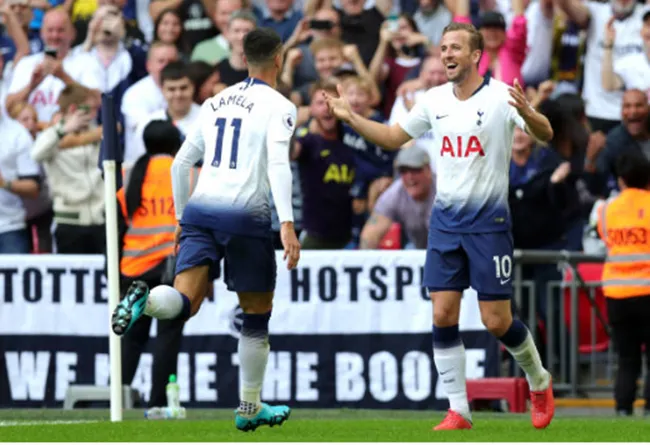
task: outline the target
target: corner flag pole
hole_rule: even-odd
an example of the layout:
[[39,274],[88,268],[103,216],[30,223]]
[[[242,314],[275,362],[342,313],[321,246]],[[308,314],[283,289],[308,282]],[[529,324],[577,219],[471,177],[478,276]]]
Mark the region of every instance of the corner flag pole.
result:
[[121,345],[120,338],[112,331],[110,318],[113,310],[120,302],[119,288],[118,239],[117,204],[117,175],[118,137],[114,98],[110,95],[103,94],[101,112],[103,132],[103,151],[101,159],[104,173],[104,192],[106,223],[105,222],[107,251],[106,259],[107,264],[109,331],[110,388],[110,413],[112,422],[122,421],[123,412],[121,362]]

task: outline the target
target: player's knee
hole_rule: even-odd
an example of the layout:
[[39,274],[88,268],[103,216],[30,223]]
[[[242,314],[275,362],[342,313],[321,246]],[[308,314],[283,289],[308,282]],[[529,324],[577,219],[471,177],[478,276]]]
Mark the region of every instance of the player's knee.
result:
[[481,317],[482,321],[487,330],[495,336],[500,337],[504,335],[508,330],[513,321],[512,316],[509,312],[493,311],[481,311]]
[[434,305],[433,321],[435,326],[441,327],[452,326],[458,324],[459,318],[459,311],[454,307],[450,305]]
[[240,306],[245,314],[264,314],[270,312],[272,308],[273,293],[241,293],[238,294]]

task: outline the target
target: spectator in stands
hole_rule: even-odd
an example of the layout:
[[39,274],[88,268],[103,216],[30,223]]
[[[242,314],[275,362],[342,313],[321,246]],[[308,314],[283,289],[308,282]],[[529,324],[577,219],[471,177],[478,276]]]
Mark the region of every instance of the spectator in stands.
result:
[[[511,212],[514,247],[518,249],[536,249],[558,251],[567,248],[567,222],[563,217],[567,207],[578,207],[577,201],[570,205],[569,199],[577,200],[577,195],[571,192],[567,179],[571,171],[571,164],[567,161],[563,161],[557,152],[548,148],[535,146],[533,138],[523,131],[517,128],[513,139],[510,173],[509,207]],[[555,264],[524,264],[522,268],[522,278],[535,282],[535,310],[542,321],[547,322],[547,283],[551,281],[560,281],[563,277]],[[519,308],[522,318],[528,317],[531,297],[526,288]],[[560,320],[558,314],[554,312],[554,320]]]
[[[523,80],[521,70],[526,56],[527,34],[527,22],[524,13],[525,9],[524,0],[511,0],[513,17],[511,27],[507,31],[506,22],[503,14],[497,11],[489,11],[481,15],[479,27],[484,39],[484,50],[479,65],[479,74],[487,75],[511,85],[516,78],[521,84]],[[456,0],[455,21],[466,23],[471,23],[470,12],[470,0]]]
[[[23,197],[23,203],[25,210],[25,217],[27,228],[30,232],[29,240],[30,244],[29,252],[38,253],[50,253],[52,250],[52,239],[51,228],[53,219],[52,202],[49,189],[43,168],[40,165],[38,169],[39,190],[38,194],[35,198],[27,197]],[[29,132],[31,137],[34,139],[40,131],[38,116],[35,109],[25,102],[15,103],[9,112],[9,116],[21,124]]]
[[[94,72],[99,84],[100,92],[112,95],[117,110],[121,109],[122,101],[127,89],[146,75],[145,60],[141,48],[134,46],[128,49],[124,44],[125,32],[125,21],[119,9],[111,5],[106,5],[97,9],[89,25],[87,39],[79,49],[87,53],[90,61],[86,69]],[[122,116],[119,117],[120,125],[124,124]]]
[[605,90],[610,91],[616,91],[624,89],[638,89],[642,91],[646,91],[648,95],[648,100],[650,103],[650,6],[647,6],[642,15],[643,23],[641,31],[641,37],[643,41],[644,51],[640,53],[637,52],[620,57],[614,66],[612,53],[616,36],[616,31],[614,27],[614,19],[610,19],[607,24],[605,35],[604,47],[602,63],[602,85]]
[[163,12],[168,9],[174,9],[178,11],[182,19],[185,39],[189,48],[194,48],[198,43],[215,36],[218,32],[213,23],[210,17],[214,16],[214,3],[200,0],[154,0],[149,3],[149,14],[154,23]]
[[56,227],[54,234],[57,253],[94,254],[103,253],[105,249],[105,241],[103,184],[100,171],[96,164],[99,154],[99,143],[95,142],[70,148],[61,148],[59,143],[65,135],[88,129],[95,121],[99,104],[91,90],[80,85],[74,84],[65,88],[60,95],[59,104],[62,115],[59,121],[39,134],[31,150],[32,159],[43,163],[53,198],[54,216]]
[[371,76],[384,91],[383,102],[383,112],[385,116],[389,115],[395,100],[397,88],[405,79],[407,72],[421,63],[421,57],[425,55],[428,39],[418,31],[417,26],[410,16],[402,14],[397,21],[396,25],[393,30],[394,21],[385,21],[380,33],[380,41],[372,60],[369,69]]
[[30,43],[19,19],[19,15],[14,12],[13,3],[5,2],[0,5],[0,18],[7,32],[7,36],[0,36],[0,49],[2,53],[0,60],[0,100],[3,108],[6,97],[6,91],[9,86],[14,67],[21,59],[31,53]]
[[[143,134],[146,150],[132,168],[127,168],[124,173],[124,185],[118,192],[118,206],[121,287],[123,295],[134,280],[144,280],[149,287],[163,284],[172,285],[174,273],[174,231],[176,224],[173,203],[170,171],[173,158],[181,145],[181,135],[178,129],[167,120],[153,120],[146,125]],[[184,320],[157,320],[157,336],[154,343],[152,383],[149,407],[166,407],[166,386],[170,374],[177,374],[177,358],[181,345]],[[152,317],[142,316],[122,339],[122,377],[124,384],[129,385],[133,380],[142,353],[149,339]],[[192,184],[198,179],[198,171],[192,171]]]
[[554,42],[554,13],[553,0],[541,0],[534,2],[530,2],[525,12],[527,31],[527,53],[521,69],[523,83],[529,87],[537,88],[541,83],[549,79]]
[[[353,199],[353,207],[352,246],[358,245],[361,230],[368,216],[368,208],[367,203],[368,193],[372,183],[382,177],[393,177],[393,163],[396,153],[391,150],[386,150],[365,139],[346,123],[342,123],[343,137],[343,143],[351,149],[354,155],[355,169],[355,176],[351,192]],[[357,76],[351,76],[342,82],[343,93],[347,98],[354,112],[377,122],[383,122],[384,118],[381,113],[371,108],[370,103],[372,96],[372,87],[369,81]]]
[[232,14],[239,10],[249,10],[249,5],[247,0],[216,0],[215,4],[214,21],[216,28],[219,32],[217,36],[209,38],[200,42],[194,47],[191,56],[191,61],[203,61],[213,65],[220,63],[221,61],[230,57],[230,45],[226,36]]
[[213,96],[215,88],[219,82],[219,73],[215,71],[213,67],[207,63],[202,61],[196,61],[188,64],[187,67],[187,76],[191,79],[194,86],[194,102],[200,105],[204,103],[209,98]]
[[336,10],[328,8],[324,8],[315,12],[312,19],[303,18],[296,27],[291,37],[285,43],[285,48],[288,60],[297,61],[291,67],[293,70],[293,78],[287,83],[295,88],[317,81],[319,77],[315,67],[315,61],[310,44],[315,41],[321,40],[327,38],[340,40],[341,34],[340,17]]
[[310,110],[312,118],[308,125],[296,129],[296,138],[291,156],[298,164],[303,201],[303,231],[300,236],[303,249],[340,249],[346,246],[351,239],[352,205],[350,191],[354,175],[354,159],[352,151],[342,143],[339,123],[329,111],[322,91],[337,95],[335,85],[324,82],[317,82],[312,90]]
[[178,11],[174,9],[166,9],[160,14],[154,24],[154,41],[158,41],[176,46],[181,60],[188,60],[191,50],[184,38],[184,30],[182,24],[182,19]]
[[183,62],[177,61],[168,64],[161,72],[162,90],[167,106],[152,113],[143,119],[136,130],[136,141],[133,155],[138,158],[146,153],[143,132],[151,120],[163,120],[171,122],[180,132],[182,141],[198,125],[201,106],[193,102],[194,92],[194,86],[187,74],[187,67]]
[[29,238],[25,222],[26,212],[21,198],[29,197],[35,198],[39,191],[39,166],[29,157],[29,152],[33,139],[25,128],[16,122],[4,116],[0,116],[0,132],[3,141],[2,150],[0,150],[0,254],[24,254],[29,253]]
[[442,0],[418,0],[418,6],[417,10],[413,15],[413,19],[421,33],[423,33],[432,45],[439,45],[444,27],[448,25],[452,19],[452,15]]
[[257,18],[257,22],[260,27],[265,27],[270,28],[277,32],[284,42],[288,40],[296,27],[303,16],[302,11],[295,9],[293,4],[294,0],[264,0],[263,6],[254,8],[254,11]]
[[[435,56],[428,56],[422,63],[422,67],[418,79],[417,89],[412,93],[406,91],[403,95],[397,96],[389,116],[389,122],[391,125],[400,121],[404,118],[417,102],[421,100],[428,89],[447,83],[446,75],[443,64],[439,57]],[[428,131],[417,139],[413,141],[412,145],[417,146],[429,152],[430,158],[435,160],[435,144],[432,143],[433,137],[432,131]],[[432,161],[431,166],[435,172],[435,166]]]
[[614,65],[623,55],[641,52],[643,47],[640,34],[643,5],[631,0],[611,0],[607,3],[590,0],[586,1],[578,0],[556,0],[558,5],[568,17],[572,21],[587,31],[586,52],[584,66],[585,77],[582,95],[586,105],[586,111],[592,131],[606,133],[619,124],[622,102],[622,93],[617,91],[609,92],[604,90],[601,80],[602,64],[604,48],[606,25],[610,17],[614,16],[613,26],[618,32],[612,48]]
[[232,14],[227,28],[226,37],[229,43],[231,49],[230,56],[217,64],[215,69],[219,72],[220,82],[227,86],[230,86],[242,81],[248,77],[248,71],[244,57],[243,46],[243,40],[246,34],[256,27],[255,15],[248,11],[239,11]]
[[[89,14],[81,16],[73,16],[72,20],[76,31],[73,46],[81,45],[87,39],[88,28],[97,9],[107,6],[111,6],[116,8],[124,14],[127,8],[127,0],[96,0],[96,9],[89,11]],[[147,48],[145,42],[146,40],[143,31],[139,28],[136,20],[132,17],[125,17],[125,37],[124,42],[126,47],[129,48],[132,46],[140,47],[146,53]],[[80,4],[77,0],[74,4]]]
[[150,46],[146,67],[148,75],[127,89],[122,99],[121,112],[124,117],[125,132],[124,163],[133,162],[137,159],[132,153],[134,141],[134,133],[139,123],[151,113],[166,107],[165,100],[161,90],[160,73],[167,64],[178,59],[178,51],[174,45],[156,42]]
[[[62,9],[52,9],[45,14],[41,31],[48,52],[35,54],[25,57],[17,64],[8,93],[6,104],[8,109],[16,102],[28,102],[37,110],[40,121],[50,121],[58,108],[57,101],[60,93],[64,88],[77,82],[89,88],[99,89],[99,82],[93,70],[88,70],[90,63],[88,54],[74,54],[70,52],[71,44],[74,37],[74,30],[68,16]],[[100,96],[97,90],[97,98]]]
[[[348,44],[353,44],[357,46],[362,60],[366,66],[369,66],[379,43],[381,26],[390,13],[394,3],[390,0],[375,0],[366,10],[364,0],[341,0],[341,9],[338,10],[341,16],[342,40]],[[315,0],[315,3],[319,3],[319,0]]]
[[374,207],[372,214],[366,223],[361,234],[361,240],[360,249],[376,249],[386,234],[394,223],[399,223],[403,228],[411,245],[418,249],[425,249],[427,245],[429,222],[435,198],[435,179],[430,164],[430,158],[426,151],[416,146],[400,150],[394,162],[400,176],[384,193],[380,195]]
[[[568,161],[570,165],[568,176],[565,180],[568,187],[565,207],[562,216],[566,225],[567,250],[576,251],[582,251],[582,240],[584,227],[587,223],[588,216],[595,200],[589,192],[591,184],[598,183],[598,174],[588,172],[585,168],[585,155],[589,140],[589,135],[586,125],[586,116],[584,116],[584,104],[578,95],[564,94],[557,98],[543,102],[540,106],[540,110],[550,121],[554,134],[550,144],[551,149],[556,152],[563,161]],[[579,105],[573,105],[574,101],[579,101]]]
[[646,92],[636,89],[626,90],[623,97],[622,116],[622,123],[615,127],[607,136],[605,148],[598,162],[599,170],[607,175],[615,176],[615,167],[616,159],[623,153],[629,151],[637,151],[642,153],[650,159],[650,107],[648,103]]
[[[3,2],[2,11],[5,28],[0,36],[0,51],[6,64],[12,61],[17,64],[16,56],[20,55],[19,59],[26,55],[41,52],[43,49],[43,42],[40,35],[39,30],[32,30],[29,25],[33,16],[32,9],[28,0],[13,0]],[[23,54],[25,50],[24,45],[24,39],[28,40],[27,53]],[[18,24],[19,30],[14,26]]]
[[[368,80],[373,90],[370,102],[372,106],[379,104],[380,94],[376,84],[362,60],[357,47],[353,45],[345,45],[340,40],[325,38],[313,42],[309,47],[315,59],[315,68],[318,74],[320,82],[334,81],[336,76],[342,73],[350,72]],[[301,55],[293,50],[290,50],[285,63],[281,79],[287,86],[292,87],[293,71]],[[304,105],[309,105],[310,95],[313,83],[308,83],[291,93],[291,99],[297,106]],[[293,59],[298,56],[298,60]]]

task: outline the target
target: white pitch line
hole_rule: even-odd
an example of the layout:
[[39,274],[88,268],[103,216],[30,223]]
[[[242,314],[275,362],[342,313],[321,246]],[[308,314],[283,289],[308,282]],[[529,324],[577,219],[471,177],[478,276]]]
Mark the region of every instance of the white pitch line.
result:
[[0,427],[30,426],[37,425],[66,425],[73,424],[94,423],[99,422],[94,420],[56,420],[52,421],[0,421]]

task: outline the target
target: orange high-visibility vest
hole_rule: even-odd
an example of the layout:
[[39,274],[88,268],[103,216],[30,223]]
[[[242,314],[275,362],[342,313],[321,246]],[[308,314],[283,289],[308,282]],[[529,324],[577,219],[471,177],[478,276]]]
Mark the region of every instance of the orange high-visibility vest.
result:
[[[158,155],[150,159],[142,186],[142,199],[140,205],[129,221],[126,206],[125,191],[128,185],[129,174],[125,173],[124,186],[118,191],[117,196],[121,209],[128,226],[126,233],[123,239],[123,253],[120,265],[120,271],[122,275],[130,277],[137,277],[154,268],[168,257],[174,254],[174,235],[177,223],[172,192],[171,174],[172,156]],[[190,181],[192,191],[198,178],[196,171],[192,169]]]
[[610,202],[603,204],[598,213],[598,231],[607,247],[607,257],[603,271],[603,290],[606,297],[619,299],[650,295],[650,191],[629,188],[624,190],[619,196]]

